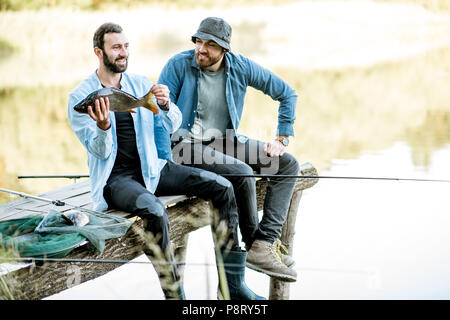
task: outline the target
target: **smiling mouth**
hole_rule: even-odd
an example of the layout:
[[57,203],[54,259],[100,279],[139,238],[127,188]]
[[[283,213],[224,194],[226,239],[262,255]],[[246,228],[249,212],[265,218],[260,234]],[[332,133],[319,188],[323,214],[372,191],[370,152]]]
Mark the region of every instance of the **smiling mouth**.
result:
[[197,55],[198,59],[203,60],[208,59],[208,56],[203,54],[198,53],[200,54]]

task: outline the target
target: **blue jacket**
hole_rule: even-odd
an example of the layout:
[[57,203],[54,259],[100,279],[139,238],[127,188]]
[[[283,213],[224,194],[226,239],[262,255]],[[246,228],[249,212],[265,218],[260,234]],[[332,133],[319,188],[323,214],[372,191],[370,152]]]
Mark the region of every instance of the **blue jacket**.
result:
[[[274,100],[279,101],[277,134],[281,135],[294,136],[293,126],[295,118],[297,95],[295,91],[284,81],[278,76],[249,59],[237,54],[226,52],[225,57],[226,89],[226,97],[230,116],[233,128],[237,132],[242,115],[245,95],[248,85],[270,96]],[[193,123],[198,102],[198,83],[201,69],[197,65],[194,54],[194,50],[189,50],[176,55],[169,60],[163,69],[158,82],[166,85],[170,88],[171,100],[180,108],[183,117],[181,127],[186,130],[189,130]]]
[[[87,150],[87,155],[91,186],[91,193],[95,210],[107,210],[107,204],[103,196],[103,189],[112,171],[117,154],[117,141],[115,116],[114,112],[110,112],[111,127],[105,131],[98,128],[95,121],[91,119],[89,115],[76,112],[73,107],[90,93],[102,87],[95,71],[91,76],[79,84],[70,94],[68,104],[68,115],[70,124],[78,138]],[[135,113],[131,114],[133,119],[136,135],[136,142],[141,164],[142,173],[146,187],[150,192],[154,193],[158,184],[161,170],[167,162],[157,155],[170,153],[170,147],[163,142],[170,138],[168,134],[178,129],[181,122],[181,113],[175,104],[171,103],[169,111],[162,111],[157,115],[145,108],[137,108]],[[143,97],[154,84],[144,76],[122,73],[121,89],[137,97]]]

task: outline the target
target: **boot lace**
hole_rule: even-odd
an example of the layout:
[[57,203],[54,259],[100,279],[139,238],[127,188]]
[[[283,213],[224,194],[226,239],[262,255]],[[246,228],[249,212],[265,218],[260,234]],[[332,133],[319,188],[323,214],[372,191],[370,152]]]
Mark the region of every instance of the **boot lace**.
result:
[[276,242],[275,242],[269,246],[270,251],[273,257],[275,257],[276,261],[282,264],[283,266],[283,263],[281,255],[280,256],[278,246]]
[[288,250],[282,243],[278,238],[274,243],[275,249],[282,263],[284,263],[284,260],[283,255],[284,255],[288,254]]

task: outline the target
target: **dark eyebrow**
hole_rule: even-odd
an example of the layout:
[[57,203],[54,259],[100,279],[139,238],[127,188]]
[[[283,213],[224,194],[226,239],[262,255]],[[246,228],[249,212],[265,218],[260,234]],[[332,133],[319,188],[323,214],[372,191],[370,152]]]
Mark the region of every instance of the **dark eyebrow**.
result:
[[129,46],[129,42],[127,42],[123,44],[119,43],[113,44],[112,47],[118,47],[119,45],[119,47],[123,45],[124,46]]

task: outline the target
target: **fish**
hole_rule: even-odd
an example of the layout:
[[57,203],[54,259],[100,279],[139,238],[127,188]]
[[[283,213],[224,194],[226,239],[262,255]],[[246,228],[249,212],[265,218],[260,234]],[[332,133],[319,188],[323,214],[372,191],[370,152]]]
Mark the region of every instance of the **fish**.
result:
[[159,108],[155,104],[153,100],[153,93],[149,92],[141,98],[137,98],[134,96],[126,92],[119,89],[110,87],[106,87],[97,90],[91,93],[85,98],[73,107],[75,111],[87,114],[88,106],[91,106],[94,110],[95,106],[95,100],[103,97],[104,98],[108,97],[110,106],[110,111],[125,112],[129,112],[136,113],[133,109],[139,107],[143,107],[151,111],[156,114],[160,113],[159,112]]
[[71,224],[75,226],[80,227],[84,226],[88,224],[90,220],[88,215],[78,210],[69,210],[69,211],[62,213],[63,218]]

